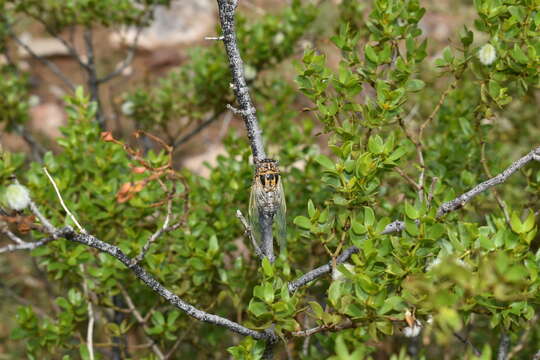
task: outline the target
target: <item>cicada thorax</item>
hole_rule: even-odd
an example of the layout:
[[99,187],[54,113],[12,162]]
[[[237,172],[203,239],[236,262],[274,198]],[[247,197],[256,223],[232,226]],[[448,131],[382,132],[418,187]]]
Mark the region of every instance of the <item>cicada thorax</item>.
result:
[[277,161],[270,159],[264,159],[256,165],[256,168],[254,182],[254,186],[259,189],[258,205],[259,211],[270,214],[275,213],[278,209],[281,194],[277,193],[280,189],[280,174]]

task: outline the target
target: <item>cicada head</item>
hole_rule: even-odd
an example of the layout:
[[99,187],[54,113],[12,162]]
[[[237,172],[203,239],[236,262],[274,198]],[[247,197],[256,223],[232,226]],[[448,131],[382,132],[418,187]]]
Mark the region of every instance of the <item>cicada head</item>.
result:
[[256,165],[254,182],[259,184],[264,192],[272,192],[277,190],[279,186],[280,178],[280,173],[278,165],[278,161],[271,159],[265,159],[256,164]]

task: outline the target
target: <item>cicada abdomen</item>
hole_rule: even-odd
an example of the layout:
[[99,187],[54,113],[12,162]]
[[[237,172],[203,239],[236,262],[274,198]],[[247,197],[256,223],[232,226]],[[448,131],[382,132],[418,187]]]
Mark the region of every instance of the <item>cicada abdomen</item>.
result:
[[255,173],[251,190],[250,199],[249,214],[250,224],[253,234],[259,245],[262,243],[264,222],[270,220],[273,224],[277,231],[276,236],[280,248],[280,252],[286,252],[286,206],[281,175],[278,166],[278,161],[271,159],[265,159],[256,164]]

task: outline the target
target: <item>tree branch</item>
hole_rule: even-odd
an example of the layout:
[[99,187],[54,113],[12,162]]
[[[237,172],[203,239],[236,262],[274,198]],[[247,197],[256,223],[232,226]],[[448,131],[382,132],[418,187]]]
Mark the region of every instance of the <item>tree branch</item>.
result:
[[460,335],[459,333],[455,332],[454,331],[453,335],[466,346],[470,346],[475,356],[480,357],[481,355],[481,353],[479,349],[475,347],[469,339]]
[[508,333],[503,330],[500,341],[497,356],[497,360],[506,360],[507,358],[509,348],[510,344],[510,339]]
[[440,217],[450,212],[462,207],[475,196],[498,184],[505,182],[511,175],[531,161],[534,160],[540,161],[540,147],[537,147],[526,155],[519,159],[513,163],[501,173],[494,177],[476,186],[472,189],[453,200],[442,204],[437,211],[437,216]]
[[[461,208],[467,202],[480,193],[485,191],[494,186],[504,182],[515,172],[531,161],[540,161],[540,147],[537,147],[526,155],[516,161],[501,173],[494,177],[482,183],[451,201],[442,204],[437,211],[437,219],[448,213]],[[289,291],[292,292],[314,280],[332,271],[332,267],[333,261],[330,262],[306,273],[288,284]],[[384,235],[402,231],[405,227],[405,223],[397,220],[387,225],[381,234]],[[355,253],[359,251],[358,247],[352,246],[343,251],[336,259],[335,265],[346,261]]]
[[25,242],[21,244],[11,244],[4,247],[0,248],[0,253],[11,252],[13,252],[19,250],[32,250],[40,246],[44,245],[53,240],[54,240],[54,237],[49,237],[39,241],[33,242]]
[[133,43],[129,47],[128,52],[126,56],[120,65],[116,67],[116,69],[110,73],[102,77],[97,79],[97,83],[100,84],[107,82],[111,80],[122,73],[127,67],[131,65],[135,56],[136,50],[138,46],[138,43],[143,26],[139,26],[137,30]]
[[196,135],[220,117],[221,113],[222,112],[216,112],[209,117],[188,133],[174,141],[172,145],[175,149],[176,148],[190,140],[192,137]]
[[161,284],[140,266],[133,263],[132,259],[123,253],[119,247],[106,243],[91,235],[87,234],[77,233],[70,227],[66,227],[60,230],[61,236],[69,241],[76,242],[96,249],[112,256],[125,265],[138,278],[142,281],[165,300],[190,316],[200,321],[223,327],[242,335],[249,336],[259,340],[268,338],[269,336],[263,332],[259,332],[245,327],[237,323],[223,317],[205,312],[184,301]]
[[71,90],[75,90],[75,85],[70,79],[66,77],[58,67],[52,62],[43,57],[38,55],[26,44],[21,40],[9,29],[9,34],[12,39],[16,42],[29,54],[35,59],[41,62],[68,86]]
[[87,26],[84,30],[83,36],[86,48],[87,62],[87,67],[85,67],[88,77],[88,81],[87,81],[91,97],[91,100],[95,102],[97,106],[96,109],[96,119],[100,129],[105,130],[105,119],[99,95],[99,85],[94,54],[93,39],[93,33],[91,28]]
[[259,162],[267,157],[266,156],[257,117],[255,115],[256,110],[252,102],[244,76],[243,62],[241,58],[237,43],[234,18],[237,5],[237,0],[217,0],[220,21],[223,35],[221,37],[224,43],[230,67],[233,83],[233,89],[240,107],[238,112],[243,118],[252,150],[253,156],[255,163]]

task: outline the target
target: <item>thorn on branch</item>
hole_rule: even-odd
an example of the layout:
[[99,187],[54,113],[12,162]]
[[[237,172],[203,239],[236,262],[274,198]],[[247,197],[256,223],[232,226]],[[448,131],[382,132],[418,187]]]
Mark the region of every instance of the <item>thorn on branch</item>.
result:
[[229,104],[227,104],[226,107],[234,113],[240,115],[245,116],[256,113],[256,109],[253,107],[252,107],[245,109],[238,109]]
[[218,41],[222,41],[224,40],[224,36],[210,37],[208,36],[203,38],[206,40]]

